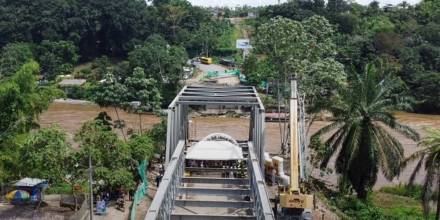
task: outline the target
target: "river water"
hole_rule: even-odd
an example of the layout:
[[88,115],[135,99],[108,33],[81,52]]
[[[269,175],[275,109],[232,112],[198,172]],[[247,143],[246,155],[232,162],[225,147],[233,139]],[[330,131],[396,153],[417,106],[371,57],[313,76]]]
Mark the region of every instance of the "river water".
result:
[[[114,108],[102,108],[92,103],[72,102],[68,102],[57,100],[50,105],[48,110],[41,114],[40,119],[40,126],[47,127],[52,124],[56,124],[67,133],[69,141],[75,146],[73,139],[74,134],[76,133],[84,122],[94,119],[100,112],[105,111],[111,116],[113,120],[117,119]],[[211,117],[198,117],[190,119],[190,128],[189,130],[190,138],[199,139],[211,133],[218,132],[226,133],[239,140],[247,139],[249,131],[249,119],[245,118],[217,117],[209,116]],[[430,127],[440,129],[440,115],[428,115],[400,112],[395,114],[399,122],[408,125],[416,130],[423,136],[425,134],[424,127]],[[279,153],[280,149],[280,131],[277,123],[271,123],[269,122],[265,124],[266,138],[266,151],[273,154]],[[385,179],[382,174],[379,174],[375,189],[385,185],[396,184],[400,182],[407,182],[414,164],[410,164],[402,173],[400,177],[395,179],[391,182]],[[139,115],[119,110],[119,117],[125,121],[128,129],[139,130]],[[405,155],[409,155],[419,149],[414,142],[400,135],[396,134],[397,139],[401,140],[405,149]],[[156,116],[143,114],[141,118],[142,124],[142,129],[149,129],[155,124],[160,122],[160,118]],[[336,175],[327,175],[321,176],[320,172],[316,170],[312,174],[330,183],[336,183]],[[310,133],[313,133],[330,122],[325,121],[316,121],[310,129]],[[417,177],[418,183],[422,180],[425,173],[421,172]],[[118,129],[116,132],[122,135]]]

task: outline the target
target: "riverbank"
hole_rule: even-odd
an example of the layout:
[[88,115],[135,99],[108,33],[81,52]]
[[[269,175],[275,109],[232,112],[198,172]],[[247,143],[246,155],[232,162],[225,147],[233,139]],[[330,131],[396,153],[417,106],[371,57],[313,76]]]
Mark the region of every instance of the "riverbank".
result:
[[[40,126],[47,127],[53,124],[58,124],[68,135],[69,141],[73,142],[73,136],[79,129],[84,122],[94,119],[100,112],[106,111],[114,121],[117,117],[113,108],[102,108],[92,103],[57,101],[49,105],[49,109],[40,116]],[[249,130],[249,119],[245,117],[229,117],[206,116],[192,118],[190,123],[189,134],[191,139],[200,139],[213,132],[223,132],[229,134],[236,139],[247,139]],[[440,129],[440,115],[429,115],[400,112],[394,113],[398,121],[413,128],[423,136],[425,135],[424,128],[429,127]],[[268,122],[265,124],[266,138],[266,151],[272,154],[278,154],[280,151],[280,132],[278,123],[274,122]],[[413,169],[416,164],[410,164],[402,173],[399,177],[391,181],[386,180],[382,174],[379,174],[377,182],[374,188],[376,190],[384,186],[394,185],[407,182]],[[139,130],[139,115],[119,110],[119,116],[126,122],[127,130],[131,129],[135,130]],[[151,129],[156,124],[160,122],[160,117],[153,115],[142,115],[141,120],[143,130]],[[396,138],[402,141],[405,152],[407,156],[419,149],[416,143],[400,135],[396,134]],[[312,175],[330,184],[336,184],[336,175],[333,174],[321,176],[320,170],[314,170]],[[325,121],[317,121],[311,126],[310,133],[312,134],[331,122]],[[416,177],[416,182],[421,182],[425,174],[422,170]],[[121,133],[118,128],[116,132]]]

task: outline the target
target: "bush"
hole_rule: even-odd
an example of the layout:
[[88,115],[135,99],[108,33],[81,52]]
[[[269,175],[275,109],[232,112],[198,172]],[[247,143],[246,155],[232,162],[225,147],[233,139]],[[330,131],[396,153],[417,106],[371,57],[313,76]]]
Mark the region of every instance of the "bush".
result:
[[214,55],[221,56],[231,56],[237,53],[238,51],[237,49],[233,48],[219,48],[214,51]]
[[[423,210],[420,201],[412,198],[393,194],[388,193],[384,193],[379,191],[380,192],[374,192],[372,198],[372,202],[374,206],[378,208],[387,219],[400,220],[400,219],[423,220]],[[394,192],[401,192],[400,188],[399,190],[394,190]],[[430,219],[434,219],[433,212]]]
[[370,202],[370,200],[362,201],[358,199],[354,196],[340,196],[336,197],[333,197],[331,200],[338,209],[342,210],[346,214],[354,219],[365,220],[375,219],[378,220],[383,220],[388,219],[379,209]]
[[46,193],[49,194],[70,194],[72,192],[72,188],[69,184],[65,183],[58,183],[58,184],[51,186],[47,189]]
[[396,195],[409,197],[414,199],[419,200],[422,198],[422,186],[418,185],[411,185],[413,186],[398,184],[400,185],[394,186],[389,186],[383,187],[378,191],[382,192]]

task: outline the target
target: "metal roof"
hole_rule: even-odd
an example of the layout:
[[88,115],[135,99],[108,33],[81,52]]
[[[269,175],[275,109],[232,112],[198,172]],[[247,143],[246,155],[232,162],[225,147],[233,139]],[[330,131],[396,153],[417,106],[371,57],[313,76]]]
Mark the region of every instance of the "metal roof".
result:
[[79,86],[84,84],[85,82],[86,84],[86,79],[63,79],[59,84],[59,85],[64,86]]
[[43,183],[47,183],[47,180],[43,179],[31,178],[26,178],[28,177],[24,178],[15,183],[14,186],[19,187],[33,187],[39,184]]
[[176,104],[191,105],[224,105],[247,106],[256,106],[263,110],[265,109],[260,99],[256,90],[253,86],[234,86],[230,87],[208,86],[185,86],[181,91],[176,97],[170,105],[169,108],[174,108]]

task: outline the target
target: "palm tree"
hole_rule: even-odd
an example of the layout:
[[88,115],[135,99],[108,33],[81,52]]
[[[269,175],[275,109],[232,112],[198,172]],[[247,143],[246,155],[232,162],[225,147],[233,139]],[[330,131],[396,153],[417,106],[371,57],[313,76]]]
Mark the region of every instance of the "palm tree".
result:
[[412,185],[416,175],[420,170],[423,164],[427,173],[424,180],[423,186],[422,201],[425,217],[429,217],[428,216],[430,210],[429,203],[432,194],[433,186],[437,180],[437,202],[436,219],[440,219],[440,130],[432,129],[427,129],[428,135],[418,144],[424,148],[416,152],[402,162],[401,168],[405,168],[409,162],[419,160],[409,180],[409,184]]
[[378,170],[381,169],[387,179],[391,179],[400,171],[399,163],[404,160],[404,151],[401,144],[386,128],[387,127],[414,140],[418,140],[419,135],[409,127],[398,123],[393,115],[392,111],[409,108],[409,99],[400,97],[395,94],[396,86],[395,79],[389,74],[385,74],[373,64],[367,64],[363,74],[354,74],[348,87],[342,90],[338,100],[334,101],[331,106],[325,107],[335,116],[335,121],[319,130],[314,136],[320,136],[326,133],[330,134],[329,138],[325,140],[326,149],[322,156],[321,167],[327,167],[331,157],[337,152],[335,168],[337,173],[352,186],[357,193],[358,198],[365,199],[368,191],[376,182]]

